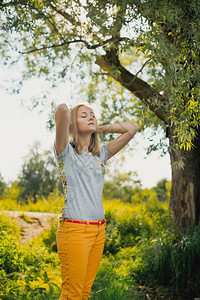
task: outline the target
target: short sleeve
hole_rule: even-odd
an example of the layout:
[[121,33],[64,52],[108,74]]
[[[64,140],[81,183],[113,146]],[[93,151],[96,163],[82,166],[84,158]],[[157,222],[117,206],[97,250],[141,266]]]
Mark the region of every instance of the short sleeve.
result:
[[66,147],[62,153],[58,155],[55,147],[55,143],[53,146],[53,148],[54,154],[57,160],[64,159],[64,157],[68,156],[72,150],[71,147],[72,149],[71,143],[70,145],[69,141]]
[[100,154],[101,161],[102,159],[104,163],[105,165],[108,157],[109,152],[108,151],[108,144],[104,144],[102,147]]

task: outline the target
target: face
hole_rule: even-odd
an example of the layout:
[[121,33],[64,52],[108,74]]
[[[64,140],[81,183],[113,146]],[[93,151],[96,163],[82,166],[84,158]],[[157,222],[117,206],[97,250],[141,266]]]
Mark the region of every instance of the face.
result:
[[89,133],[91,134],[96,131],[97,127],[97,122],[95,116],[95,115],[92,109],[86,106],[80,106],[77,111],[77,126],[79,133]]

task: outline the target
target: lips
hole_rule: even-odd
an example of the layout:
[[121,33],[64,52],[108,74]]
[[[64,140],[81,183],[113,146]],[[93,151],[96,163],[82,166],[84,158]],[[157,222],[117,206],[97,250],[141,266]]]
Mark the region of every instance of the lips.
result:
[[94,123],[90,123],[87,125],[94,125]]

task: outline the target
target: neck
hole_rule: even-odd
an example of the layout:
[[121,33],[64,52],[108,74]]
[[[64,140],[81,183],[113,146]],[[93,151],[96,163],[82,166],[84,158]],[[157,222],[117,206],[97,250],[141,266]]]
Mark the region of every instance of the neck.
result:
[[81,151],[86,152],[88,152],[88,148],[90,143],[91,135],[92,134],[87,135],[89,134],[85,135],[79,135],[79,142],[81,146]]

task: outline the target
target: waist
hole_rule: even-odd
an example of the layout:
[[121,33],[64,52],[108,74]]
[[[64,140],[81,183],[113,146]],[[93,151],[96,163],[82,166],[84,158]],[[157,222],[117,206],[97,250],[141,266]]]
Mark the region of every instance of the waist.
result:
[[81,220],[77,220],[65,218],[63,218],[63,221],[71,223],[83,224],[96,225],[102,225],[106,223],[106,221],[104,217],[103,219],[96,221],[91,221]]

